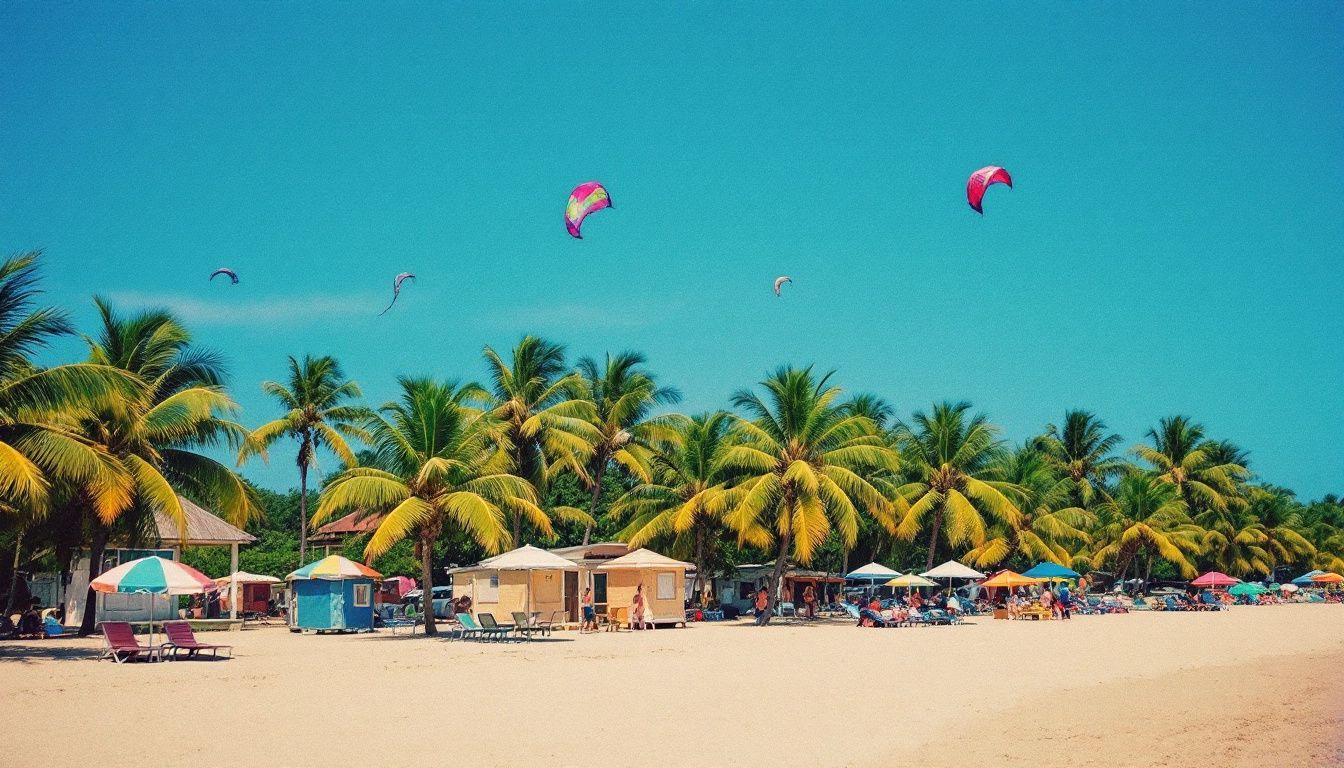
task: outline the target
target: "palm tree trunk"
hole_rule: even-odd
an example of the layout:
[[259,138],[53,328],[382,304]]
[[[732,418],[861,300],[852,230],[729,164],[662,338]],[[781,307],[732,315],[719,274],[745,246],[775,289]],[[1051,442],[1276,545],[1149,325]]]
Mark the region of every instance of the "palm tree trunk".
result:
[[18,531],[15,546],[11,579],[6,606],[4,611],[4,615],[9,615],[13,613],[16,607],[15,602],[17,587],[19,578],[19,569],[24,530],[21,527]]
[[[108,538],[108,532],[105,526],[97,521],[90,547],[88,577],[90,583],[102,573],[102,561]],[[95,632],[96,618],[96,594],[90,585],[87,591],[82,619],[78,635],[82,637],[91,635]]]
[[696,566],[696,576],[694,581],[692,594],[699,605],[703,608],[707,608],[703,600],[702,586],[705,575],[704,548],[704,525],[696,524],[696,532],[695,551],[694,558]]
[[[590,517],[596,518],[597,509],[600,499],[602,486],[602,482],[606,469],[606,464],[605,460],[598,465],[593,474],[593,486],[591,496],[589,512]],[[582,546],[587,546],[590,542],[590,538],[593,527],[592,523],[585,525],[585,530],[582,542]]]
[[942,516],[941,509],[934,514],[930,538],[925,571],[931,570],[933,566],[935,556],[937,540],[940,531],[942,520]]
[[426,636],[437,636],[437,631],[433,609],[433,571],[432,566],[433,538],[427,537],[422,534],[419,544],[423,587],[422,592],[422,610],[425,620],[424,632]]
[[762,625],[768,624],[773,614],[774,608],[777,603],[777,598],[783,575],[787,567],[788,553],[791,540],[791,533],[785,533],[780,536],[779,547],[773,572],[772,582],[767,589],[767,603],[766,614],[763,619]]
[[[299,556],[299,568],[306,564],[306,552],[308,533],[308,517],[306,512],[307,478],[308,466],[302,459],[299,466],[300,480],[300,498],[299,505],[300,527]],[[301,457],[304,452],[301,448]]]

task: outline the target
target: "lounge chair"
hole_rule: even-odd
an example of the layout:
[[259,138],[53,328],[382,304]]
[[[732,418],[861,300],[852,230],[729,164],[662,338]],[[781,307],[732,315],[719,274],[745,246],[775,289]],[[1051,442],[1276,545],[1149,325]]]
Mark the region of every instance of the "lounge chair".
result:
[[163,646],[142,646],[135,637],[131,624],[127,622],[102,622],[100,626],[104,639],[104,650],[100,658],[110,658],[119,664],[129,660],[142,659],[149,660],[162,659]]
[[232,654],[232,646],[202,643],[195,638],[193,630],[189,622],[183,621],[169,621],[164,624],[164,629],[167,640],[162,647],[164,652],[171,652],[171,658],[177,660],[179,651],[187,651],[187,658],[195,658],[203,651],[210,651],[212,658],[217,658],[219,651],[227,649],[230,659]]
[[605,617],[604,625],[607,631],[615,631],[619,632],[623,624],[627,624],[628,620],[628,613],[629,609],[626,607],[609,607]]
[[1176,612],[1186,610],[1171,594],[1164,597],[1162,603],[1165,609],[1163,610]]
[[528,640],[532,639],[533,635],[539,634],[543,636],[549,634],[550,630],[549,626],[543,626],[537,623],[537,616],[530,617],[526,614],[522,612],[512,612],[511,615],[514,621],[514,630],[516,635],[521,636]]
[[518,628],[511,625],[502,625],[497,622],[491,613],[479,613],[477,618],[479,622],[480,628],[487,639],[494,637],[500,640],[509,640],[510,634],[514,634],[515,639],[522,636],[517,633]]
[[1217,611],[1224,610],[1226,606],[1222,602],[1219,598],[1209,592],[1202,592],[1200,595],[1200,602],[1207,606],[1206,610],[1212,610]]
[[481,639],[484,635],[484,631],[468,613],[457,613],[456,618],[461,628],[458,634],[460,639]]

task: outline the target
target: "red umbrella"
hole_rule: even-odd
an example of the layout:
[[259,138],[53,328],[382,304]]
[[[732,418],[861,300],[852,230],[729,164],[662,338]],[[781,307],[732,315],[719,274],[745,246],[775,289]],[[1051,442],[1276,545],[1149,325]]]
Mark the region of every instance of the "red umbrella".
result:
[[1213,571],[1204,574],[1191,582],[1191,586],[1202,587],[1225,587],[1234,585],[1241,582],[1240,580],[1229,576],[1221,572]]

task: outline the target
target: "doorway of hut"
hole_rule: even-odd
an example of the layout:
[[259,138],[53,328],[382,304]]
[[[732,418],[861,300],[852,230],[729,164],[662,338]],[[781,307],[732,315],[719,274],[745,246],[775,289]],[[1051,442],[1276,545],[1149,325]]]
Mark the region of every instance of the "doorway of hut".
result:
[[579,573],[575,571],[565,571],[564,576],[564,608],[567,622],[576,624],[579,620],[579,598],[578,581]]

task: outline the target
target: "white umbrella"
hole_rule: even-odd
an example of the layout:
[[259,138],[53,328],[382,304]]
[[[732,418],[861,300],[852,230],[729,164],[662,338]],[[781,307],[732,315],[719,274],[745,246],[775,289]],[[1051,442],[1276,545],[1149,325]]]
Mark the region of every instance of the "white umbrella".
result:
[[966,579],[971,580],[984,578],[985,574],[962,564],[954,560],[949,560],[938,566],[921,574],[923,576],[938,579],[947,579],[949,594],[951,590],[951,579]]

